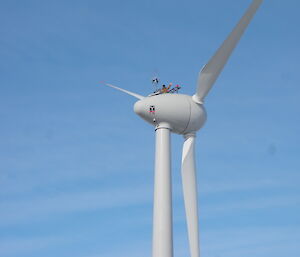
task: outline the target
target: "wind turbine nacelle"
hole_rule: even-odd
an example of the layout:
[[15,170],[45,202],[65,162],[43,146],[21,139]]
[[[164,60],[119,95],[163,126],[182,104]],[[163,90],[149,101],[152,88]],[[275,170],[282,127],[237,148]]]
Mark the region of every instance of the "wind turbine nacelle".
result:
[[195,103],[191,96],[180,94],[159,94],[161,95],[151,96],[147,97],[135,103],[134,108],[135,113],[143,119],[153,125],[158,126],[163,123],[169,125],[172,132],[179,134],[186,134],[190,133],[195,132],[201,128],[204,124],[206,120],[206,112],[204,107],[200,104]]

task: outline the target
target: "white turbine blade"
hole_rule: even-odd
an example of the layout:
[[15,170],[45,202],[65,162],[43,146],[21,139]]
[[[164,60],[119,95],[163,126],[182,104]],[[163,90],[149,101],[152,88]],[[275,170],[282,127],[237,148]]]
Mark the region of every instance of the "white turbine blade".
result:
[[136,98],[141,100],[145,98],[145,97],[135,93],[129,91],[115,86],[110,84],[105,83],[105,85],[106,85],[113,88],[128,94]]
[[194,148],[195,150],[195,135],[185,135],[185,141],[183,146],[182,161],[182,168],[181,172],[182,174],[183,190],[187,223],[189,242],[191,257],[200,257],[199,246],[198,216],[197,191],[196,168],[195,163],[195,159],[194,157],[195,153]]
[[196,102],[203,103],[204,98],[206,96],[221,72],[228,60],[230,56],[240,39],[253,17],[259,7],[264,0],[253,0],[252,4],[249,7],[239,22],[230,34],[207,64],[201,70],[198,77],[196,94],[194,95],[194,99]]

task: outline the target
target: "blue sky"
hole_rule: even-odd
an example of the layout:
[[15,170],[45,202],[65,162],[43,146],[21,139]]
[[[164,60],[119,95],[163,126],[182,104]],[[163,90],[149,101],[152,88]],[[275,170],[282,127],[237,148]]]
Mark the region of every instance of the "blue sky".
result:
[[[154,130],[133,113],[134,98],[100,85],[99,81],[106,81],[143,95],[152,91],[151,78],[157,72],[162,81],[178,83],[183,86],[182,93],[193,94],[199,69],[205,64],[231,30],[251,1],[247,0],[147,1],[26,1],[2,0],[0,4],[0,120],[0,257],[66,256],[79,257],[130,257],[151,256]],[[298,257],[300,253],[300,164],[299,157],[300,111],[299,62],[300,56],[299,1],[265,1],[214,87],[206,99],[208,122],[198,134],[197,155],[201,234],[201,252],[203,257],[237,257],[244,256],[267,257]],[[181,149],[183,140],[180,136],[172,135],[174,209],[174,245],[176,257],[188,256],[188,246],[180,176]]]

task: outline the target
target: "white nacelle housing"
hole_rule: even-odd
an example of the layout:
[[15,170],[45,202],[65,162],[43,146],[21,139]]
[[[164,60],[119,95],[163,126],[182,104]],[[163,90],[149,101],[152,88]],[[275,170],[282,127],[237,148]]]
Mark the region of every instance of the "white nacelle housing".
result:
[[179,94],[162,94],[155,96],[147,97],[135,103],[134,108],[135,113],[148,122],[154,126],[158,126],[162,123],[167,123],[171,128],[173,133],[181,134],[185,134],[195,132],[201,128],[205,122],[206,118],[206,112],[203,106],[194,102],[191,96]]

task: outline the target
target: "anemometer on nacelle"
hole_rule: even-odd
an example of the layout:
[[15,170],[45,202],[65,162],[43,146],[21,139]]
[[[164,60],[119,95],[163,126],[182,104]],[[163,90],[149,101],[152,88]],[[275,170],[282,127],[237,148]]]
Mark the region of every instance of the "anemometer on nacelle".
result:
[[154,92],[148,95],[149,96],[153,96],[162,94],[171,93],[178,93],[178,92],[181,88],[182,87],[177,84],[175,87],[172,88],[172,83],[169,84],[167,88],[164,84],[163,84],[161,88],[158,88],[159,80],[159,78],[158,77],[154,77],[152,80],[152,85],[154,86],[155,90]]

